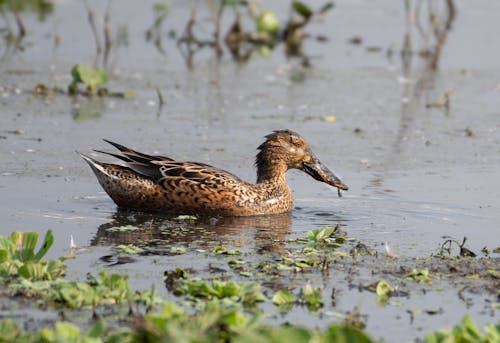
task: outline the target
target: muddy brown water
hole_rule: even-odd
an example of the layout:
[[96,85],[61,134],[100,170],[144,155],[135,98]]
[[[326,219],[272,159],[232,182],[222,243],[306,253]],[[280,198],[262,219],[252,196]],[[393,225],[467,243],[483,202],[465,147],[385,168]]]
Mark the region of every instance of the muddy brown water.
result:
[[[436,253],[444,240],[468,238],[466,247],[479,254],[483,247],[493,250],[500,245],[500,72],[498,43],[500,5],[493,2],[459,3],[458,16],[444,48],[439,72],[427,72],[423,61],[415,55],[409,72],[403,73],[398,52],[387,58],[386,50],[399,51],[404,33],[404,11],[398,4],[338,1],[337,7],[320,22],[312,24],[309,32],[327,34],[328,44],[308,40],[304,49],[310,54],[313,68],[304,70],[298,61],[285,59],[280,46],[268,60],[256,55],[246,64],[235,64],[227,54],[218,62],[211,51],[202,51],[194,57],[194,69],[189,70],[166,32],[171,28],[181,31],[191,7],[182,1],[172,2],[172,12],[165,22],[165,56],[144,41],[144,31],[152,21],[151,6],[128,0],[113,4],[112,25],[128,25],[129,45],[114,50],[111,55],[111,91],[135,90],[134,99],[90,99],[60,95],[38,98],[30,94],[37,82],[64,87],[71,81],[68,71],[75,62],[93,63],[94,42],[80,2],[70,1],[56,4],[54,11],[43,24],[33,15],[25,15],[28,32],[25,51],[6,51],[1,62],[0,191],[0,234],[7,235],[14,230],[54,231],[57,241],[49,256],[54,257],[69,253],[70,235],[81,248],[75,260],[68,261],[68,277],[78,279],[98,269],[128,273],[135,288],[148,289],[153,285],[164,297],[170,297],[162,282],[163,271],[177,267],[194,268],[206,277],[209,263],[229,270],[225,259],[195,251],[215,243],[242,249],[250,261],[266,260],[266,254],[288,250],[287,240],[305,236],[310,229],[340,224],[350,238],[365,243],[383,256],[385,241],[399,258],[395,264]],[[336,191],[295,170],[287,174],[295,196],[295,210],[287,217],[240,220],[222,220],[199,231],[191,228],[186,236],[160,247],[157,254],[136,257],[124,264],[114,264],[115,246],[137,238],[125,236],[106,237],[106,227],[140,222],[140,214],[120,213],[101,189],[85,162],[74,152],[108,148],[100,138],[108,138],[142,151],[213,164],[248,180],[256,179],[252,161],[263,136],[273,129],[295,129],[309,141],[317,156],[351,187],[338,199]],[[419,286],[408,297],[392,299],[384,308],[376,304],[375,294],[360,290],[346,281],[349,271],[346,266],[333,270],[329,277],[309,275],[311,283],[324,287],[325,300],[334,286],[338,291],[336,306],[329,303],[316,315],[300,307],[272,319],[275,323],[290,322],[319,328],[340,320],[332,313],[345,313],[357,307],[366,316],[367,333],[394,342],[423,336],[427,332],[456,324],[467,312],[481,325],[498,322],[498,310],[491,309],[496,295],[481,291],[466,295],[473,301],[465,303],[458,295],[460,288],[445,282],[423,291]],[[447,92],[452,91],[450,111],[426,107]],[[369,283],[369,270],[378,262],[370,261],[352,283]],[[179,244],[189,247],[185,255],[171,255],[162,253]],[[411,320],[408,310],[443,310],[436,315],[418,314]],[[200,35],[210,32],[211,25],[204,8]],[[349,45],[347,40],[356,34],[364,38],[361,46]],[[156,88],[161,90],[166,103],[159,112]],[[275,2],[273,7],[286,14],[287,2]],[[53,31],[62,37],[59,47],[53,48]],[[365,46],[381,46],[382,52],[368,52]],[[272,304],[265,304],[266,313],[276,314]],[[266,244],[270,240],[282,241],[278,246]],[[283,280],[301,286],[305,281]],[[321,118],[335,116],[333,123]],[[100,2],[89,2],[98,10]],[[493,266],[498,270],[498,254]]]

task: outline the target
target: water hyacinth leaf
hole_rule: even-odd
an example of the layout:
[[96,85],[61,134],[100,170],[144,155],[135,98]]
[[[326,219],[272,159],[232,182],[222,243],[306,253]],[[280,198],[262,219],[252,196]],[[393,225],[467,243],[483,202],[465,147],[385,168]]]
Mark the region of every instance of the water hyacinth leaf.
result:
[[281,305],[292,304],[296,302],[295,296],[288,290],[284,289],[277,292],[276,292],[272,299],[272,302],[277,305]]
[[84,64],[77,64],[72,68],[71,73],[73,79],[73,83],[83,83],[87,85],[91,89],[95,89],[103,85],[108,81],[108,77],[107,73],[102,70],[98,68],[94,68],[88,65]]
[[302,2],[298,1],[294,1],[292,4],[294,10],[303,17],[307,20],[308,19],[313,15],[313,11],[306,5]]

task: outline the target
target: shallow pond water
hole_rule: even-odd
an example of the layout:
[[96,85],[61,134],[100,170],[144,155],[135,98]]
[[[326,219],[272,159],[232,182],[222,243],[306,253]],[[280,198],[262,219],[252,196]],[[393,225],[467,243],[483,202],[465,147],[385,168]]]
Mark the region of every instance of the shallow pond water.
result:
[[[187,68],[173,41],[165,37],[166,56],[144,41],[144,30],[152,21],[151,6],[124,0],[113,4],[112,25],[127,24],[130,44],[111,52],[112,78],[108,88],[119,91],[132,90],[137,94],[133,99],[73,98],[56,94],[43,99],[30,94],[37,82],[66,87],[70,82],[69,70],[75,62],[93,62],[93,41],[80,1],[59,2],[44,23],[38,23],[35,16],[26,15],[27,27],[41,27],[28,35],[25,51],[9,52],[1,62],[2,80],[0,147],[0,189],[2,193],[0,234],[7,235],[14,230],[55,231],[56,247],[49,252],[53,258],[69,252],[70,235],[82,249],[68,265],[68,275],[82,280],[87,272],[103,269],[129,273],[133,286],[145,290],[153,285],[164,297],[171,297],[162,281],[164,271],[177,267],[195,269],[201,276],[210,276],[208,265],[218,266],[231,276],[226,258],[197,251],[218,245],[240,248],[247,260],[257,263],[285,253],[294,247],[289,241],[305,236],[312,229],[339,224],[348,237],[372,247],[382,257],[356,265],[354,280],[347,281],[352,270],[344,265],[333,268],[328,277],[315,272],[302,278],[283,277],[283,285],[301,286],[308,281],[323,288],[325,300],[333,287],[338,293],[336,305],[329,303],[316,314],[299,307],[272,320],[277,323],[288,322],[322,327],[339,320],[334,313],[347,313],[356,307],[366,316],[367,332],[390,342],[408,340],[456,323],[467,312],[481,325],[499,321],[490,304],[498,301],[492,293],[481,291],[467,295],[474,300],[466,303],[456,294],[464,284],[437,280],[426,291],[418,287],[408,297],[396,298],[384,307],[376,304],[375,295],[352,285],[369,284],[374,267],[385,263],[384,248],[386,241],[399,259],[391,264],[420,264],[414,260],[436,254],[444,240],[467,238],[467,247],[478,254],[484,246],[491,250],[499,246],[500,168],[500,51],[493,32],[500,32],[500,7],[495,2],[460,3],[456,21],[445,45],[439,71],[430,73],[419,56],[413,56],[411,69],[403,73],[399,53],[387,56],[387,50],[400,51],[405,27],[403,7],[396,3],[360,1],[337,1],[337,7],[322,20],[310,26],[312,34],[327,34],[329,42],[306,41],[313,68],[302,69],[298,60],[286,60],[279,47],[268,60],[256,55],[247,64],[235,64],[227,54],[218,62],[211,51],[202,51],[194,58],[194,69]],[[179,223],[160,216],[118,212],[110,199],[104,194],[84,161],[75,153],[107,148],[101,138],[108,138],[145,152],[155,152],[175,158],[209,163],[232,172],[246,180],[255,180],[253,157],[265,134],[282,127],[296,130],[306,138],[319,158],[341,176],[351,189],[338,199],[336,191],[295,170],[287,174],[295,196],[295,209],[290,215],[247,219],[220,219],[214,223]],[[120,261],[114,245],[153,241],[168,235],[168,242],[150,244],[147,254]],[[189,16],[190,6],[175,0],[164,28],[180,30]],[[109,226],[150,225],[141,235],[108,233]],[[450,111],[427,107],[446,92],[451,92]],[[411,319],[407,311],[443,309],[435,315],[420,314]],[[210,31],[207,9],[202,8],[202,34]],[[172,246],[187,246],[185,255],[168,254]],[[360,35],[365,42],[360,46],[349,45],[348,38]],[[159,111],[156,87],[161,90],[166,104]],[[56,49],[51,42],[55,30],[62,42]],[[273,2],[273,6],[284,12],[288,2]],[[184,227],[180,232],[165,234],[165,228]],[[382,52],[369,52],[366,47],[381,46]],[[267,313],[276,314],[272,304],[265,304]],[[99,10],[100,1],[88,2]],[[248,280],[234,273],[236,280]],[[385,272],[375,271],[376,278]],[[498,254],[494,266],[498,271]]]

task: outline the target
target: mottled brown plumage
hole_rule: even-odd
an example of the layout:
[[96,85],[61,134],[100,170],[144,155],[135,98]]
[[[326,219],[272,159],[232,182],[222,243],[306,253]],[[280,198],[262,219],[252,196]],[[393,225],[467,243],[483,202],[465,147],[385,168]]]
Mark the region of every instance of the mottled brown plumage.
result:
[[124,208],[175,213],[207,215],[244,216],[289,212],[293,206],[293,197],[286,180],[286,171],[293,168],[302,170],[317,180],[324,182],[340,189],[347,190],[347,186],[326,167],[319,160],[312,152],[306,141],[298,134],[289,130],[279,130],[266,136],[266,141],[258,147],[259,151],[256,159],[257,173],[257,183],[245,182],[229,172],[202,163],[192,162],[179,162],[167,157],[148,155],[127,148],[119,144],[107,141],[118,149],[120,153],[101,152],[115,157],[125,162],[126,166],[99,162],[88,156],[81,154],[91,167],[105,191],[119,207]]

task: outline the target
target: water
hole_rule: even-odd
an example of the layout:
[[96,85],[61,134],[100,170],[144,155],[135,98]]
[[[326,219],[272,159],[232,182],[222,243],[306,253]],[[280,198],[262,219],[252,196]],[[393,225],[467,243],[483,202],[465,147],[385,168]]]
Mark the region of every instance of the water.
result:
[[[33,97],[30,92],[38,82],[65,87],[71,82],[68,71],[75,62],[93,62],[94,43],[80,2],[68,1],[56,4],[54,13],[41,25],[31,15],[25,15],[31,45],[23,52],[8,53],[1,63],[3,89],[2,104],[0,188],[2,193],[0,234],[7,235],[14,230],[54,231],[56,243],[49,256],[54,257],[69,253],[70,236],[84,249],[69,263],[68,275],[82,280],[87,272],[103,269],[129,273],[134,286],[147,290],[153,283],[163,296],[170,297],[163,286],[162,273],[173,266],[192,267],[203,273],[209,263],[225,265],[225,261],[208,254],[200,256],[195,250],[216,244],[241,248],[252,261],[266,260],[268,254],[284,254],[290,247],[285,241],[303,236],[311,229],[339,224],[351,239],[364,242],[383,256],[385,242],[403,261],[435,254],[446,239],[467,240],[467,247],[479,254],[483,246],[491,250],[499,245],[500,146],[498,45],[492,32],[499,32],[498,16],[500,8],[496,3],[460,3],[458,15],[444,48],[439,72],[429,74],[419,56],[413,57],[411,69],[404,74],[398,53],[387,58],[385,50],[399,51],[404,33],[404,14],[398,3],[342,2],[321,22],[311,25],[309,32],[325,34],[331,39],[325,44],[309,40],[304,49],[311,54],[312,69],[303,70],[297,61],[284,59],[280,48],[267,60],[256,55],[249,63],[238,65],[227,55],[218,63],[210,50],[196,55],[193,71],[187,68],[173,41],[165,38],[166,56],[160,54],[152,44],[145,43],[143,33],[152,20],[151,6],[129,1],[113,2],[112,28],[126,23],[130,44],[111,53],[113,75],[109,87],[113,91],[135,90],[137,96],[131,100],[71,98],[54,94],[47,99]],[[187,232],[156,248],[156,254],[139,256],[124,264],[117,264],[113,245],[132,242],[138,237],[106,234],[106,227],[141,221],[136,215],[117,213],[113,202],[103,193],[89,168],[74,151],[108,148],[101,138],[111,139],[141,151],[213,164],[252,182],[255,178],[253,157],[265,134],[284,127],[298,131],[308,140],[317,156],[351,187],[340,199],[334,190],[295,170],[287,173],[297,206],[289,216],[263,219],[222,220],[199,231],[188,225]],[[475,301],[470,308],[457,297],[457,290],[444,282],[444,287],[394,300],[386,307],[377,306],[374,294],[349,287],[347,266],[330,278],[312,274],[311,279],[324,287],[324,298],[333,286],[340,290],[336,306],[327,303],[320,317],[300,307],[275,320],[322,327],[337,320],[327,313],[351,311],[356,305],[367,318],[367,332],[390,341],[406,340],[455,323],[467,312],[481,325],[494,322],[488,303],[496,299],[489,293],[470,295]],[[190,6],[178,0],[164,26],[179,31],[189,16]],[[446,92],[452,92],[450,111],[426,107]],[[158,238],[170,219],[160,219],[141,238]],[[374,261],[356,271],[354,283],[374,282],[369,273]],[[443,308],[441,315],[416,315],[411,323],[407,310]],[[209,34],[211,26],[206,8],[201,9],[200,35]],[[189,247],[185,255],[171,255],[164,253],[177,244]],[[346,40],[358,34],[364,39],[361,47],[348,44]],[[159,112],[156,88],[161,90],[166,104]],[[61,43],[55,50],[51,42],[55,31],[61,38]],[[382,47],[382,52],[370,53],[364,47],[373,45]],[[284,8],[288,2],[273,2],[273,7]],[[333,123],[320,119],[326,116],[335,116]],[[471,39],[471,27],[481,39]],[[90,5],[98,9],[101,2],[91,1]],[[264,307],[273,313],[272,304]]]

